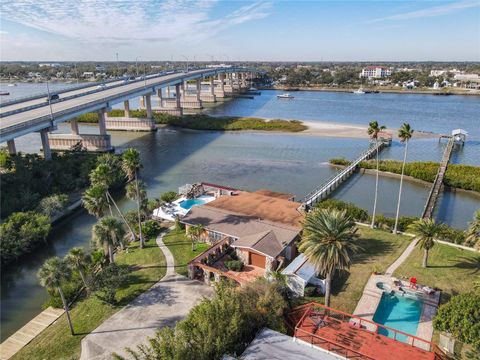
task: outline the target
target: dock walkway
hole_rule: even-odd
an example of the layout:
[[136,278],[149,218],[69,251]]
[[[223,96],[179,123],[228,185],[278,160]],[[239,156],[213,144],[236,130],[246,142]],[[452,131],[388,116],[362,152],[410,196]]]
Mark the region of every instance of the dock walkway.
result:
[[350,177],[356,169],[359,163],[372,157],[377,150],[380,151],[389,143],[381,141],[377,144],[370,147],[365,151],[354,161],[339,173],[334,176],[322,185],[314,190],[306,196],[302,202],[305,207],[308,208],[312,206],[315,203],[321,200],[338,187],[338,185]]
[[444,176],[448,166],[453,148],[455,140],[453,136],[450,138],[446,148],[445,149],[438,171],[433,184],[429,193],[425,207],[422,216],[423,219],[428,219],[432,217],[443,183]]
[[13,356],[45,329],[53,323],[64,313],[64,309],[57,309],[52,307],[48,307],[16,332],[0,344],[0,356],[1,360],[7,360]]

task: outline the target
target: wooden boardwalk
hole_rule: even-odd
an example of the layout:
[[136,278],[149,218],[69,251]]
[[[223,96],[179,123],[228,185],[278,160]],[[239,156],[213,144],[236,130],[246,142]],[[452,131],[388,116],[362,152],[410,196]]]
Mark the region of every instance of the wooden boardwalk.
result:
[[5,360],[9,359],[24,347],[45,329],[53,323],[64,313],[64,309],[57,309],[49,307],[30,321],[24,326],[0,344],[0,359]]
[[372,157],[377,150],[380,151],[389,143],[383,141],[379,141],[378,144],[370,147],[365,151],[354,161],[339,173],[334,176],[322,185],[314,190],[306,196],[302,202],[306,209],[307,209],[317,202],[322,200],[338,187],[339,183],[340,184],[350,177],[355,171],[360,162],[368,159]]
[[450,138],[446,148],[445,149],[438,171],[433,184],[429,193],[425,207],[422,216],[423,219],[428,219],[432,217],[440,192],[443,182],[444,176],[448,166],[453,148],[454,144],[454,136],[450,137]]

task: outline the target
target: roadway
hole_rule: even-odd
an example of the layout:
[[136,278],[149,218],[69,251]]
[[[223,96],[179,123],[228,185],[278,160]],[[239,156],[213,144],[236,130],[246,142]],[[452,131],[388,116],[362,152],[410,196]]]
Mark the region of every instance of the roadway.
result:
[[[111,87],[97,92],[65,100],[52,103],[50,113],[50,106],[45,106],[37,107],[5,116],[0,119],[0,143],[32,131],[37,131],[41,128],[46,128],[53,123],[65,121],[82,113],[98,110],[137,96],[144,94],[152,94],[154,88],[163,87],[168,84],[172,85],[188,79],[198,78],[204,76],[212,76],[219,72],[252,71],[248,69],[221,68],[217,69],[204,69],[191,71],[187,73],[177,73],[149,78],[148,77],[143,81],[138,81],[115,87]],[[26,103],[31,103],[34,105],[41,103],[45,103],[45,98],[35,99],[12,105],[17,110],[27,107]],[[74,93],[78,95],[88,91],[87,88],[60,94],[62,98],[66,97],[68,93]],[[5,111],[2,107],[2,112]]]

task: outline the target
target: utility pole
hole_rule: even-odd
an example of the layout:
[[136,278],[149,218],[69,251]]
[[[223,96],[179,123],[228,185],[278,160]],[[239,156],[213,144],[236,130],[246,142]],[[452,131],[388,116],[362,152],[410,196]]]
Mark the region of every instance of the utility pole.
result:
[[119,76],[119,68],[118,55],[118,51],[116,54],[116,78],[120,77]]

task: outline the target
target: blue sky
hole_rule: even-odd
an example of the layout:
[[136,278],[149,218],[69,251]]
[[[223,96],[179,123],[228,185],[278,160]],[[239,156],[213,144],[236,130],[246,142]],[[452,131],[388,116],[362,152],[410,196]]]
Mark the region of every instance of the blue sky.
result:
[[463,61],[480,61],[480,0],[436,1],[295,1],[136,0],[2,0],[0,4],[0,20],[1,60],[90,60],[103,61],[114,60],[117,52],[120,60],[168,60],[173,59],[224,60],[333,61],[402,61],[406,60]]

